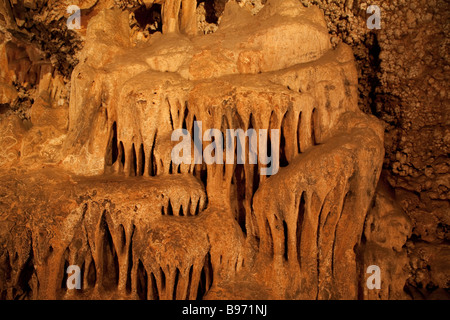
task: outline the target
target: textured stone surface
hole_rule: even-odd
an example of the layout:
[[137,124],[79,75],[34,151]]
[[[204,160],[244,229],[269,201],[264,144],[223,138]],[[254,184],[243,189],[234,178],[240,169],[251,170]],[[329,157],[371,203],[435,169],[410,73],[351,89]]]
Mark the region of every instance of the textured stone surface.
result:
[[[448,59],[441,41],[446,12],[440,0],[420,7],[419,2],[383,4],[382,31],[370,31],[365,27],[365,1],[312,1],[317,7],[305,8],[311,1],[284,0],[198,1],[197,9],[194,0],[128,1],[9,1],[0,3],[0,145],[4,151],[0,157],[0,292],[3,299],[271,299],[448,299],[448,165],[445,79]],[[203,122],[203,131],[208,128],[281,129],[280,171],[272,177],[259,176],[262,165],[174,165],[171,160],[172,142],[169,137],[175,128],[191,129],[195,120]],[[67,290],[65,268],[74,264],[82,267],[82,291]],[[77,31],[66,30],[67,5],[76,3],[82,10],[82,29]],[[368,290],[365,284],[367,266],[374,264],[382,268],[382,290]],[[427,98],[430,90],[422,89],[423,80],[438,93],[433,100]],[[418,48],[429,45],[436,54],[432,60]],[[385,142],[382,122],[361,112],[359,108],[387,122]],[[424,106],[431,119],[418,116],[419,109]],[[427,74],[421,62],[434,66]],[[384,157],[384,171],[379,182]]]
[[[315,4],[324,10],[325,18],[334,43],[345,42],[353,47],[359,71],[360,108],[366,112],[374,114],[385,123],[386,130],[385,139],[386,156],[384,166],[389,183],[401,194],[399,204],[413,222],[413,236],[408,242],[407,247],[422,246],[438,254],[448,239],[449,199],[449,127],[448,80],[449,76],[448,31],[447,27],[449,3],[445,1],[350,1],[320,0],[316,1],[302,0],[305,5]],[[429,260],[424,267],[418,267],[416,263],[410,263],[412,276],[408,281],[411,286],[414,298],[440,298],[449,296],[441,293],[448,290],[448,283],[442,286],[438,285],[427,277],[418,280],[416,275],[434,268]],[[381,9],[381,30],[371,31],[366,28],[365,21],[369,15],[365,13],[367,6],[373,4],[379,5]],[[411,261],[415,260],[416,252],[408,250]],[[447,280],[449,272],[447,266]]]

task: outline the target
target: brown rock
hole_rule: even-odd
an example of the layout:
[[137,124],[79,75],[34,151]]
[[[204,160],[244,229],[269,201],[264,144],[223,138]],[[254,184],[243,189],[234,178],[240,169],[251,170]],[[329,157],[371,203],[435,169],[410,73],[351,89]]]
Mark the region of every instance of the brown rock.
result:
[[[437,201],[447,193],[445,175],[448,167],[443,159],[433,159],[432,168],[423,171],[427,179],[438,177],[433,185],[420,178],[414,182],[434,190],[423,199],[406,191],[392,191],[380,178],[384,156],[384,128],[375,117],[363,114],[358,108],[361,92],[367,95],[367,83],[358,84],[358,72],[351,48],[344,44],[332,45],[324,14],[316,7],[306,8],[295,0],[241,1],[214,1],[214,6],[203,5],[203,14],[218,19],[217,32],[205,35],[200,33],[195,0],[149,1],[73,1],[83,9],[83,30],[55,35],[56,26],[64,25],[66,0],[58,3],[52,12],[40,1],[15,2],[0,6],[0,25],[15,28],[16,32],[0,30],[0,100],[0,104],[30,103],[27,126],[11,111],[0,119],[0,145],[4,151],[0,159],[0,298],[11,299],[401,299],[409,297],[444,298],[448,286],[447,239],[448,206]],[[176,164],[171,153],[177,142],[170,139],[174,130],[183,128],[193,134],[197,120],[202,122],[201,136],[209,129],[270,130],[271,156],[280,160],[273,176],[262,175],[267,166],[258,159],[258,164]],[[407,178],[430,163],[405,149],[398,154],[395,170]],[[162,33],[133,23],[131,12],[156,10],[161,5]],[[378,265],[382,271],[382,288],[369,291],[364,279],[367,265]],[[82,268],[81,290],[69,290],[65,285],[69,264]],[[35,25],[53,41],[30,44]],[[420,66],[400,75],[413,81],[425,70]],[[77,55],[72,34],[84,42]],[[352,1],[345,2],[346,11],[357,10]],[[405,19],[420,23],[412,10]],[[411,235],[422,238],[420,243],[408,241]],[[260,153],[268,151],[263,143],[255,149]],[[206,154],[208,144],[205,140],[200,149]],[[423,142],[429,131],[416,138]],[[389,135],[388,147],[397,140]],[[357,34],[349,42],[360,41]],[[236,158],[237,146],[230,151]]]

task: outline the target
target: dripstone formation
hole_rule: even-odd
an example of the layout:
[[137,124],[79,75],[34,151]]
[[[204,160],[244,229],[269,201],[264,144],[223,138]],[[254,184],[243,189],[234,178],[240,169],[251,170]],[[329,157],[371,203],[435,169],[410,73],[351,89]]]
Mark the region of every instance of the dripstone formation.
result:
[[[23,118],[11,113],[0,119],[0,139],[0,296],[4,299],[373,299],[404,298],[406,254],[402,247],[411,233],[411,223],[380,178],[384,156],[384,128],[375,117],[364,114],[358,107],[358,76],[351,48],[342,43],[333,49],[322,11],[316,7],[306,8],[294,0],[268,0],[258,12],[251,13],[234,1],[227,2],[216,31],[205,35],[198,31],[197,2],[193,0],[142,1],[146,11],[161,5],[160,31],[133,29],[128,11],[101,4],[94,9],[86,0],[78,3],[87,17],[80,32],[83,43],[69,81],[56,72],[43,53],[25,41],[11,37],[0,48],[2,68],[1,104],[9,104],[18,99],[15,88],[31,86],[35,95],[26,101],[31,104],[30,114]],[[176,129],[192,131],[201,120],[203,133],[208,129],[279,130],[279,157],[280,170],[273,176],[260,175],[265,164],[249,164],[248,153],[245,164],[174,164],[171,151],[178,142],[170,139]],[[383,271],[381,290],[369,290],[366,285],[366,267],[377,264]],[[67,266],[80,266],[82,282],[80,291],[67,289]]]

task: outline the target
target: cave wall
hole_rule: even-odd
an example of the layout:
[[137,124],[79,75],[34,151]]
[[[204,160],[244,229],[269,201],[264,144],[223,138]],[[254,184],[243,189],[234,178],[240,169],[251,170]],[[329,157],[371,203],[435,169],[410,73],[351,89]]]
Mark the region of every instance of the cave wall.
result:
[[[374,297],[360,289],[360,297],[373,298],[448,298],[449,278],[449,247],[448,243],[449,207],[449,142],[450,138],[448,116],[448,2],[444,1],[300,1],[304,6],[317,5],[323,12],[334,49],[343,41],[353,49],[358,73],[358,105],[363,112],[376,116],[385,126],[385,155],[382,176],[384,183],[380,183],[365,223],[364,239],[360,251],[361,261],[382,260],[390,271],[393,293],[381,293]],[[11,131],[19,137],[26,136],[23,146],[2,142],[9,147],[2,157],[2,164],[14,163],[23,156],[17,153],[24,152],[30,167],[39,167],[43,157],[49,163],[59,163],[54,155],[64,148],[62,141],[70,123],[64,120],[68,113],[72,71],[79,63],[79,51],[85,46],[87,22],[103,9],[115,7],[130,13],[131,38],[138,42],[152,35],[155,30],[142,26],[135,11],[145,5],[145,1],[1,1],[0,6],[1,97],[0,106],[3,137],[11,136]],[[214,33],[221,22],[226,0],[199,1],[197,9],[198,33]],[[82,28],[79,32],[66,30],[65,22],[68,15],[65,10],[69,3],[81,7],[84,18]],[[368,30],[365,24],[368,15],[365,9],[369,4],[379,4],[382,10],[381,30]],[[266,1],[237,1],[254,15],[263,8]],[[57,111],[58,117],[48,113],[48,107]],[[40,130],[32,128],[32,124],[41,126]],[[33,134],[26,134],[27,130],[34,130]]]
[[[397,196],[399,205],[412,221],[412,236],[406,245],[410,262],[408,268],[411,274],[406,283],[415,297],[433,295],[447,297],[444,288],[448,288],[448,257],[435,262],[425,262],[424,257],[448,251],[449,187],[449,95],[448,85],[449,69],[448,38],[449,5],[447,1],[302,1],[306,5],[317,5],[324,10],[329,29],[336,43],[342,41],[352,46],[359,70],[360,109],[376,116],[385,123],[385,149],[384,175]],[[376,4],[381,8],[381,30],[368,30],[365,24],[367,6]]]

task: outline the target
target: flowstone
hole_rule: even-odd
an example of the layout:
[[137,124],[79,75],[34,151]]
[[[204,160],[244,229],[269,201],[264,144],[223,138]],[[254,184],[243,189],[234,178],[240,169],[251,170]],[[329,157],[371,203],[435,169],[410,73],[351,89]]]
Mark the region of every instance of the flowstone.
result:
[[[217,32],[206,35],[196,35],[192,26],[192,1],[183,1],[182,11],[163,9],[163,33],[153,33],[147,41],[132,41],[128,14],[118,10],[103,10],[89,21],[84,49],[72,74],[68,114],[51,103],[35,102],[32,128],[10,129],[18,121],[8,118],[7,135],[0,136],[0,145],[13,153],[2,165],[0,192],[0,293],[6,299],[242,299],[355,299],[361,296],[364,281],[357,253],[363,234],[365,221],[379,178],[384,155],[382,127],[375,118],[363,114],[358,108],[357,73],[351,49],[343,44],[332,50],[322,12],[316,7],[305,8],[297,1],[268,0],[265,6],[253,16],[233,1],[228,1]],[[175,129],[194,131],[194,121],[201,121],[203,131],[216,128],[224,132],[228,129],[279,130],[279,172],[272,176],[259,175],[264,164],[174,164],[170,154],[176,143],[170,139]],[[81,269],[82,283],[80,290],[68,290],[66,268],[76,264]],[[56,136],[41,142],[53,148],[25,148],[30,142],[30,130]],[[181,0],[165,2],[178,8]],[[33,159],[33,166],[28,166],[27,159]],[[153,1],[143,1],[150,7]]]

